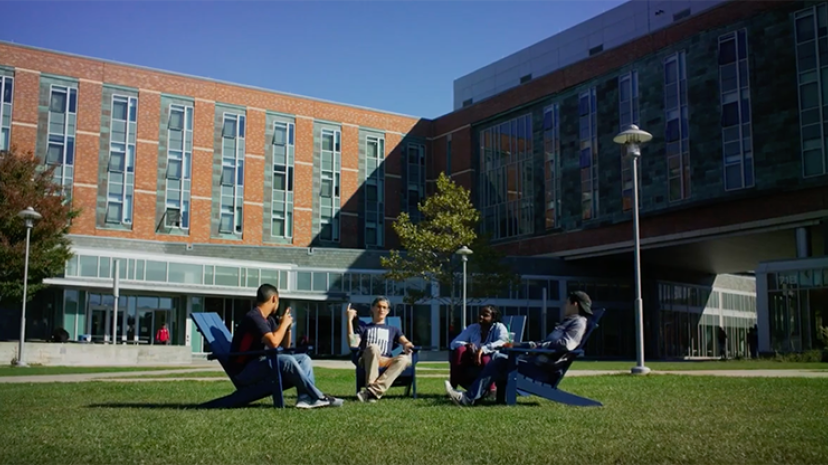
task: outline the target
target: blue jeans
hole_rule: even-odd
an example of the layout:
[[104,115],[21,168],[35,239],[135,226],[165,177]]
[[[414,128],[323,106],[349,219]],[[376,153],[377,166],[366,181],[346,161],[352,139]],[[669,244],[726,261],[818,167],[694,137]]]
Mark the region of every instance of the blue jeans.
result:
[[[316,388],[311,358],[305,354],[277,354],[278,369],[281,374],[283,391],[296,386],[299,401],[304,400],[311,403],[317,400],[326,398],[324,394]],[[265,356],[256,360],[251,360],[235,378],[241,385],[252,385],[275,375],[270,366],[269,361]]]
[[480,374],[465,393],[467,400],[473,402],[483,397],[488,391],[493,382],[500,382],[506,379],[508,364],[508,356],[499,352],[492,353],[491,361],[485,366]]

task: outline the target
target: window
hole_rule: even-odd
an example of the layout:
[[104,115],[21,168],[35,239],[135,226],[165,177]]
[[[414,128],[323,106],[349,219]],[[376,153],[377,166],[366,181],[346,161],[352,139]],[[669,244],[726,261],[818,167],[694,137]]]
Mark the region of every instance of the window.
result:
[[719,76],[723,149],[724,190],[733,190],[753,187],[753,168],[750,93],[747,38],[745,29],[719,36],[718,50]]
[[558,224],[560,209],[560,184],[559,180],[560,166],[560,127],[559,104],[554,104],[544,108],[543,115],[544,164],[545,208],[545,229],[555,228]]
[[222,130],[222,173],[219,186],[221,194],[219,225],[219,233],[241,235],[243,227],[243,200],[245,133],[245,116],[224,112]]
[[77,98],[77,89],[64,86],[52,85],[50,91],[48,122],[48,138],[45,158],[46,164],[55,165],[53,177],[55,183],[61,186],[64,199],[71,199],[72,192],[75,145]]
[[10,137],[12,116],[13,100],[13,85],[14,81],[13,77],[7,76],[0,76],[0,151],[6,151],[10,149]]
[[275,122],[272,146],[273,153],[271,227],[271,237],[291,238],[293,225],[292,218],[293,211],[294,161],[294,146],[295,128],[294,123]]
[[382,247],[384,243],[383,239],[385,210],[384,205],[384,191],[385,182],[384,163],[385,147],[383,138],[376,136],[367,136],[365,144],[366,162],[365,180],[363,185],[365,193],[365,247]]
[[597,109],[596,88],[592,87],[587,91],[580,94],[579,99],[580,152],[579,157],[579,164],[581,175],[581,188],[582,220],[589,220],[597,217],[598,207],[598,174]]
[[165,223],[168,228],[176,228],[182,230],[189,230],[190,208],[190,198],[192,167],[193,127],[193,107],[176,104],[169,104],[169,118],[167,128],[167,158],[165,214]]
[[[624,131],[628,129],[630,125],[639,125],[639,100],[638,77],[637,71],[632,71],[618,77],[619,100],[619,127],[620,131]],[[633,203],[633,198],[632,157],[629,156],[625,147],[622,147],[620,152],[621,164],[622,190],[622,207],[623,211],[631,210]]]
[[[418,206],[425,197],[425,146],[417,143],[408,143],[405,147],[406,173],[406,190],[405,194],[406,204],[404,209],[409,215],[412,221],[416,223],[423,218]],[[447,149],[450,150],[450,146],[451,142],[449,140]]]
[[321,134],[321,148],[320,152],[321,164],[319,173],[320,177],[320,231],[319,236],[322,241],[338,242],[340,237],[339,211],[340,207],[340,179],[341,135],[340,130],[322,129]]
[[525,114],[510,120],[484,128],[479,133],[481,175],[479,195],[483,221],[482,230],[491,234],[492,239],[501,239],[534,233],[534,197],[532,161],[532,114]]
[[680,51],[664,59],[665,132],[666,154],[668,169],[668,184],[669,198],[671,202],[687,199],[690,195],[689,123],[686,70],[686,52]]
[[128,225],[132,223],[133,198],[137,118],[137,98],[128,96],[113,95],[111,102],[109,161],[107,177],[107,203],[105,219],[105,223]]
[[795,13],[795,28],[797,67],[798,75],[803,177],[808,177],[824,175],[828,172],[828,162],[826,155],[828,148],[825,143],[825,130],[824,125],[828,102],[828,5],[823,3]]

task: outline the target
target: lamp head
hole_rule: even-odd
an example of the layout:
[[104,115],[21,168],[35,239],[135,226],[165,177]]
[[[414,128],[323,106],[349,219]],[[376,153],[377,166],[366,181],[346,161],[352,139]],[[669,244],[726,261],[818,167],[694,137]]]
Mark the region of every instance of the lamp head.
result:
[[629,144],[642,144],[651,141],[653,137],[650,133],[639,129],[637,125],[630,125],[627,129],[614,137],[613,141],[618,144],[622,145]]

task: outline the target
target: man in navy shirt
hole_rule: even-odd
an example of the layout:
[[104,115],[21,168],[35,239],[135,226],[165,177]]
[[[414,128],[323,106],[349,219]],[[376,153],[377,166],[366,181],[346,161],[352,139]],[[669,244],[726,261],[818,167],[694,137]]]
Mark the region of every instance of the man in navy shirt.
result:
[[[266,348],[289,347],[291,340],[290,329],[293,323],[290,308],[286,309],[280,321],[276,322],[275,318],[279,303],[279,296],[277,288],[269,284],[262,284],[257,291],[257,305],[243,316],[234,334],[231,346],[231,352],[261,351]],[[338,407],[343,404],[343,400],[324,395],[315,385],[311,359],[305,354],[277,354],[277,360],[284,390],[296,387],[298,395],[296,407],[306,409],[331,406]],[[229,359],[228,370],[241,385],[254,384],[274,375],[266,356],[236,356]]]
[[[361,353],[358,363],[364,368],[366,373],[365,388],[356,395],[360,402],[374,402],[382,397],[395,380],[412,362],[411,355],[414,345],[403,334],[400,329],[386,324],[385,320],[390,308],[388,300],[383,297],[377,297],[372,304],[372,322],[366,325],[360,325],[355,334],[353,327],[353,320],[356,316],[356,311],[349,306],[346,314],[349,339],[353,348],[355,345],[351,338],[357,334],[360,339],[359,346]],[[398,343],[404,347],[404,352],[392,358],[392,351]],[[387,369],[379,376],[380,366]]]

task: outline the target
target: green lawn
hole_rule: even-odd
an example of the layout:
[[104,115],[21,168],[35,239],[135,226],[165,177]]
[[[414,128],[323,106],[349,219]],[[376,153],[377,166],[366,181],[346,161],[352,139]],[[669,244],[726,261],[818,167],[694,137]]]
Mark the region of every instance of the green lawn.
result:
[[[317,369],[318,385],[328,393],[349,398],[343,408],[306,411],[290,408],[277,412],[264,401],[252,407],[233,410],[199,410],[194,405],[231,391],[230,382],[203,383],[199,382],[131,383],[97,382],[62,384],[0,384],[0,431],[5,445],[0,449],[0,463],[75,464],[141,463],[146,464],[242,463],[339,464],[396,463],[478,464],[569,463],[580,465],[598,463],[828,463],[828,383],[822,379],[757,379],[701,377],[636,377],[624,375],[566,379],[561,387],[604,402],[604,408],[571,408],[535,398],[522,398],[518,406],[456,407],[445,398],[441,380],[423,379],[418,383],[420,399],[387,398],[374,405],[353,402],[353,372]],[[292,389],[287,402],[292,406],[295,400]]]
[[32,366],[24,368],[6,365],[0,367],[0,377],[11,376],[53,375],[114,372],[149,371],[184,369],[192,368],[188,366],[144,367],[131,366],[109,367],[84,367],[62,366]]

